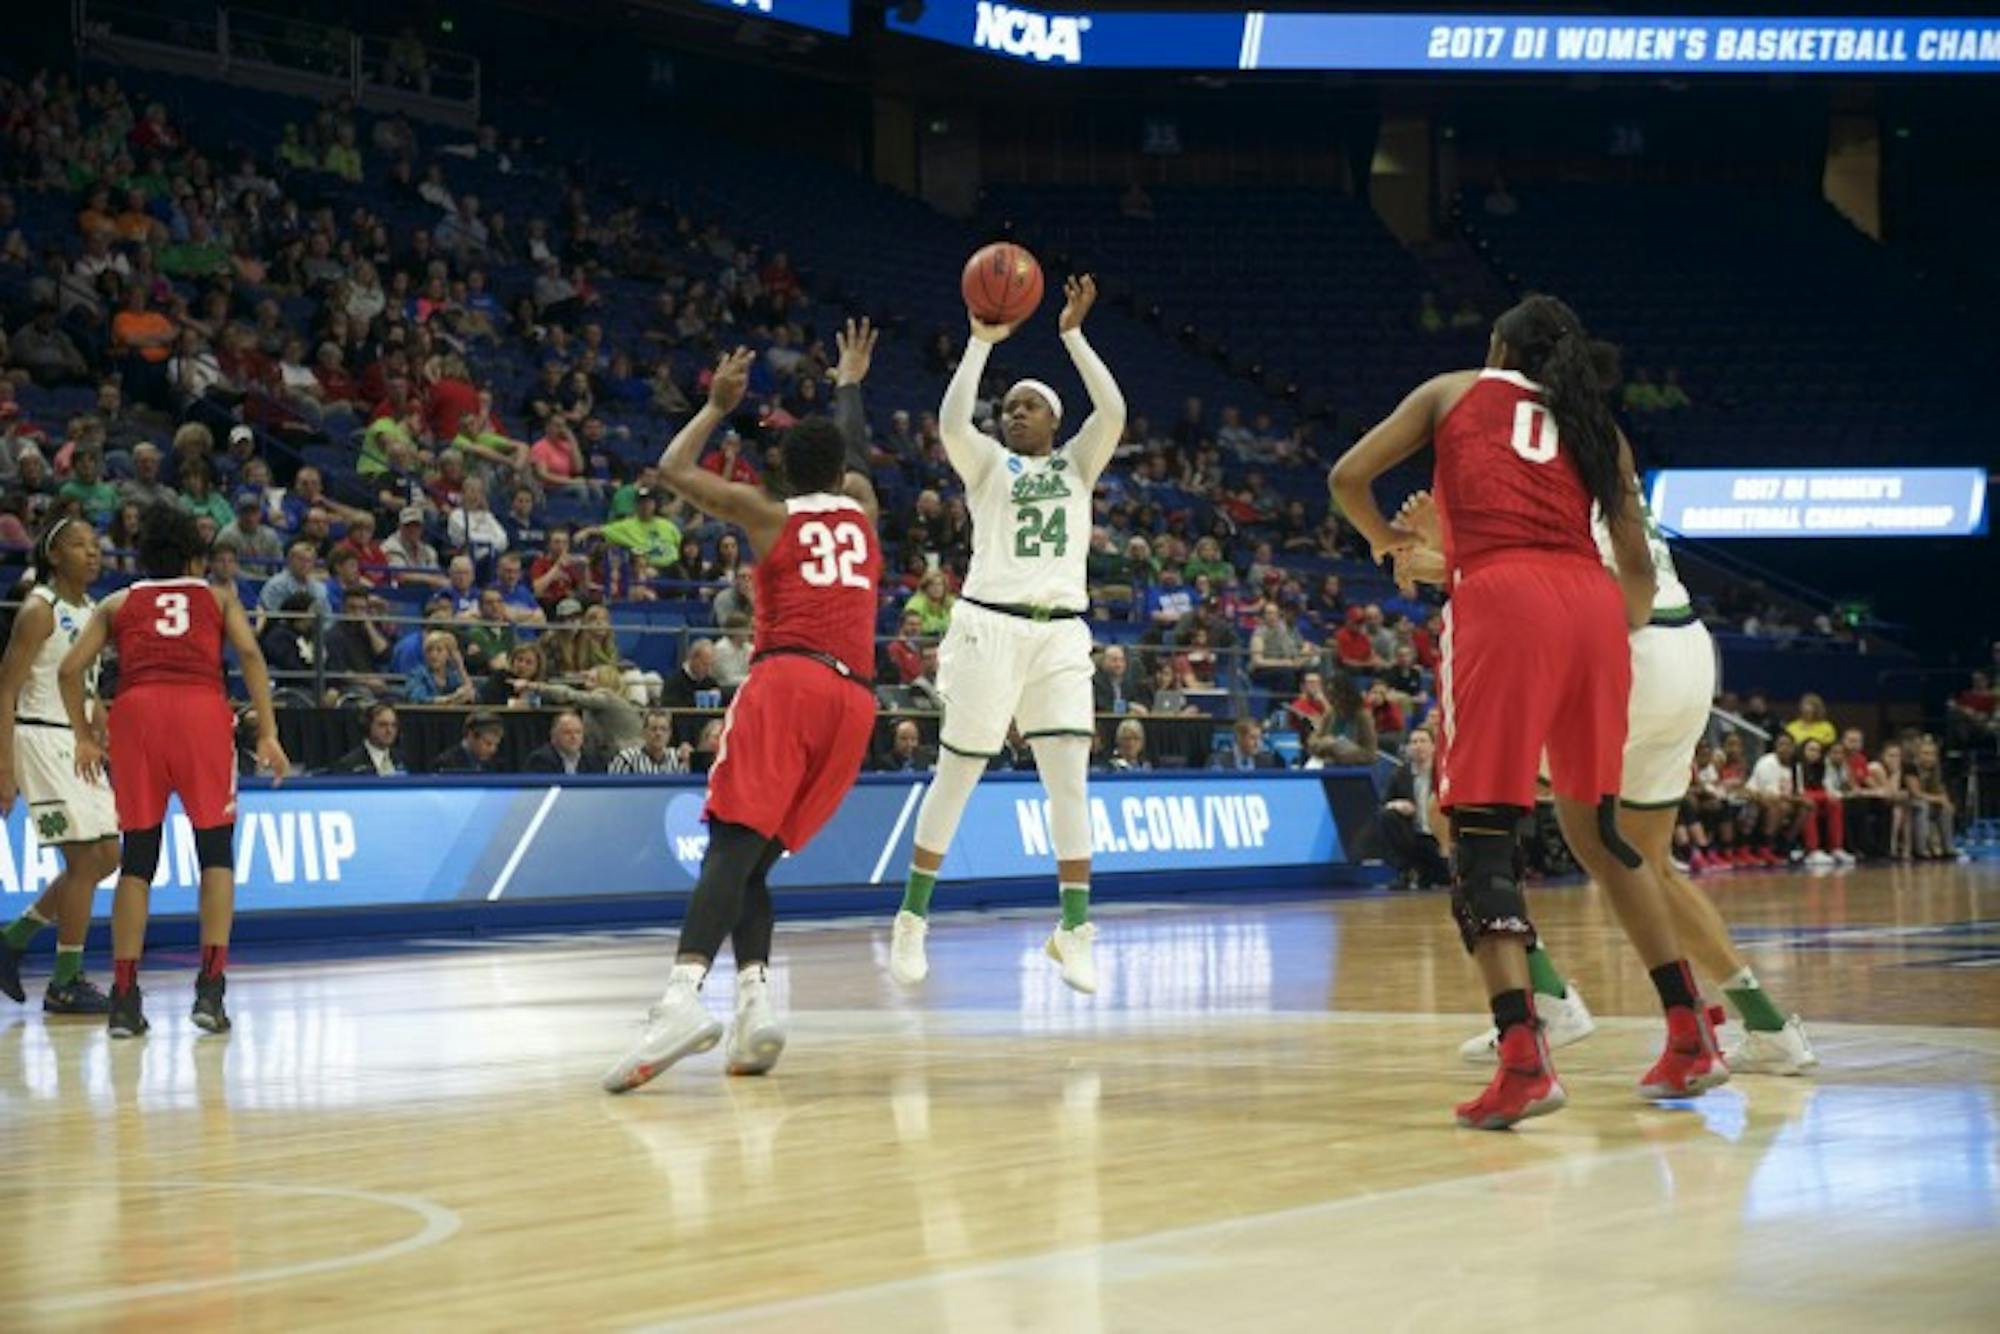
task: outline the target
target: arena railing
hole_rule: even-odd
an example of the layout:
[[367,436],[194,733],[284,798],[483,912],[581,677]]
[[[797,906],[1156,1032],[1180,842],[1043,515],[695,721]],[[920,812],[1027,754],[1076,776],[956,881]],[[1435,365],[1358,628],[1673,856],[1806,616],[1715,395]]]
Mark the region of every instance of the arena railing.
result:
[[232,6],[167,12],[135,4],[72,0],[72,32],[80,54],[101,54],[124,63],[319,99],[347,96],[358,106],[466,128],[478,124],[482,84],[480,61],[473,57],[400,38],[357,33],[338,25]]

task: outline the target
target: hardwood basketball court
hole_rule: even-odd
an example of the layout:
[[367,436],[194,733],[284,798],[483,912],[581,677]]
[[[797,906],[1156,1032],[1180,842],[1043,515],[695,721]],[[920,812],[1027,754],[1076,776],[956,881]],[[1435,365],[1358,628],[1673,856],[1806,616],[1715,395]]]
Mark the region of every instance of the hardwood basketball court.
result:
[[[1696,1103],[1652,1108],[1631,1087],[1658,1044],[1652,992],[1594,890],[1537,892],[1548,943],[1601,1018],[1598,1036],[1559,1055],[1571,1108],[1507,1134],[1455,1130],[1449,1108],[1484,1080],[1455,1050],[1483,1022],[1476,988],[1438,895],[1105,911],[1098,998],[1073,997],[1038,951],[1049,913],[939,918],[926,992],[907,997],[885,979],[886,921],[781,928],[773,975],[793,1040],[775,1076],[729,1081],[715,1052],[620,1100],[595,1083],[662,982],[671,932],[452,940],[335,962],[289,962],[249,946],[231,976],[235,1034],[198,1040],[186,1019],[187,958],[157,955],[148,970],[153,1036],[110,1046],[100,1024],[51,1021],[11,1006],[0,1018],[0,1329],[669,1329],[919,1331],[1404,1330],[1989,1329],[2000,1304],[2000,867],[1971,865],[1804,876],[1744,873],[1711,882],[1769,990],[1806,1016],[1825,1061],[1816,1079],[1744,1078]],[[719,1012],[730,1003],[727,964],[708,987]]]

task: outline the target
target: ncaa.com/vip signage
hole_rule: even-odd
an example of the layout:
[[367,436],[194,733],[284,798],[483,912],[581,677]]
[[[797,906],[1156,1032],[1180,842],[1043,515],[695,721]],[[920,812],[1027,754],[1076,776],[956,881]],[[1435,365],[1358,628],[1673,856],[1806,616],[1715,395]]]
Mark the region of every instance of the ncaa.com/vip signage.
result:
[[846,37],[851,33],[851,0],[699,0],[704,5]]
[[[369,785],[310,781],[240,792],[236,844],[239,908],[245,912],[371,908],[432,903],[520,901],[690,892],[708,846],[700,781],[598,779],[561,786],[445,784],[382,780]],[[1104,874],[1324,866],[1345,856],[1321,776],[1279,773],[1260,776],[1123,776],[1093,782],[1091,820],[1096,866]],[[879,775],[859,782],[833,821],[802,853],[783,859],[770,877],[775,888],[898,887],[908,863],[924,781]],[[953,881],[1018,879],[1054,873],[1048,813],[1040,786],[1029,775],[989,777],[975,793],[943,872]],[[16,913],[60,872],[59,852],[42,844],[20,803],[0,827],[0,912]],[[157,914],[195,912],[199,872],[192,828],[176,804],[170,812],[152,899]],[[108,911],[108,879],[98,907]]]

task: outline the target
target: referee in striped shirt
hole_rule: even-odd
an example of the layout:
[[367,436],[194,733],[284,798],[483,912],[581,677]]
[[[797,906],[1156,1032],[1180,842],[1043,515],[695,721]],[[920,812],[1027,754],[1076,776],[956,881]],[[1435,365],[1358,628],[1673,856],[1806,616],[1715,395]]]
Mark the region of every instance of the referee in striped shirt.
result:
[[662,710],[648,710],[643,715],[641,744],[621,750],[610,763],[609,773],[652,775],[689,772],[689,748],[684,745],[677,748],[671,745],[671,720],[669,712]]

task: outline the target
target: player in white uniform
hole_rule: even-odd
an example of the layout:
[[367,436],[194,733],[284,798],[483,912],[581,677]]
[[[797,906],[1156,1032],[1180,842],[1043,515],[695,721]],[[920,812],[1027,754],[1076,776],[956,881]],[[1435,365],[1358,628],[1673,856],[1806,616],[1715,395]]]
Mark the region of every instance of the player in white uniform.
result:
[[[97,536],[87,521],[58,518],[35,544],[33,560],[40,577],[18,612],[0,667],[0,817],[10,812],[18,795],[27,798],[29,823],[41,844],[60,847],[65,868],[25,914],[0,932],[0,991],[18,1003],[27,999],[20,980],[20,962],[32,938],[53,919],[58,925],[56,966],[42,1003],[45,1012],[56,1014],[102,1014],[108,1011],[108,998],[83,975],[82,958],[96,886],[117,868],[120,852],[117,817],[110,786],[85,782],[76,774],[73,735],[59,694],[57,673],[64,656],[89,620],[94,606],[86,591],[100,572],[102,556]],[[87,678],[90,695],[95,700],[96,670]]]
[[991,349],[1014,331],[972,320],[970,339],[940,408],[940,432],[948,457],[965,485],[973,532],[971,568],[939,652],[939,691],[944,701],[940,759],[916,818],[912,865],[893,933],[889,971],[900,984],[913,985],[926,977],[926,915],[938,872],[978,779],[1016,721],[1031,747],[1050,806],[1051,841],[1057,858],[1062,920],[1045,945],[1069,986],[1084,993],[1096,990],[1088,907],[1091,840],[1086,778],[1094,729],[1086,567],[1094,487],[1122,436],[1127,412],[1122,392],[1080,329],[1097,295],[1093,278],[1085,276],[1068,280],[1058,329],[1091,399],[1092,413],[1066,444],[1055,446],[1065,409],[1054,389],[1037,380],[1023,380],[1009,389],[1000,406],[1004,443],[975,429],[972,409]]
[[[1659,881],[1677,933],[1692,961],[1717,982],[1744,1025],[1745,1033],[1724,1052],[1732,1072],[1798,1075],[1819,1063],[1801,1021],[1774,1005],[1732,942],[1715,904],[1674,867],[1671,854],[1673,828],[1690,785],[1694,750],[1706,728],[1716,689],[1716,651],[1707,629],[1695,615],[1667,545],[1641,495],[1640,507],[1657,579],[1651,623],[1631,632],[1632,679],[1618,821],[1620,832],[1641,853]],[[1578,1042],[1595,1029],[1582,998],[1538,945],[1529,955],[1538,1008],[1551,1048]],[[1473,1063],[1495,1060],[1497,1034],[1491,1030],[1462,1044],[1461,1055]],[[1435,522],[1425,493],[1405,504],[1404,518],[1430,534]],[[1594,534],[1605,564],[1615,566],[1605,525],[1595,520]]]

